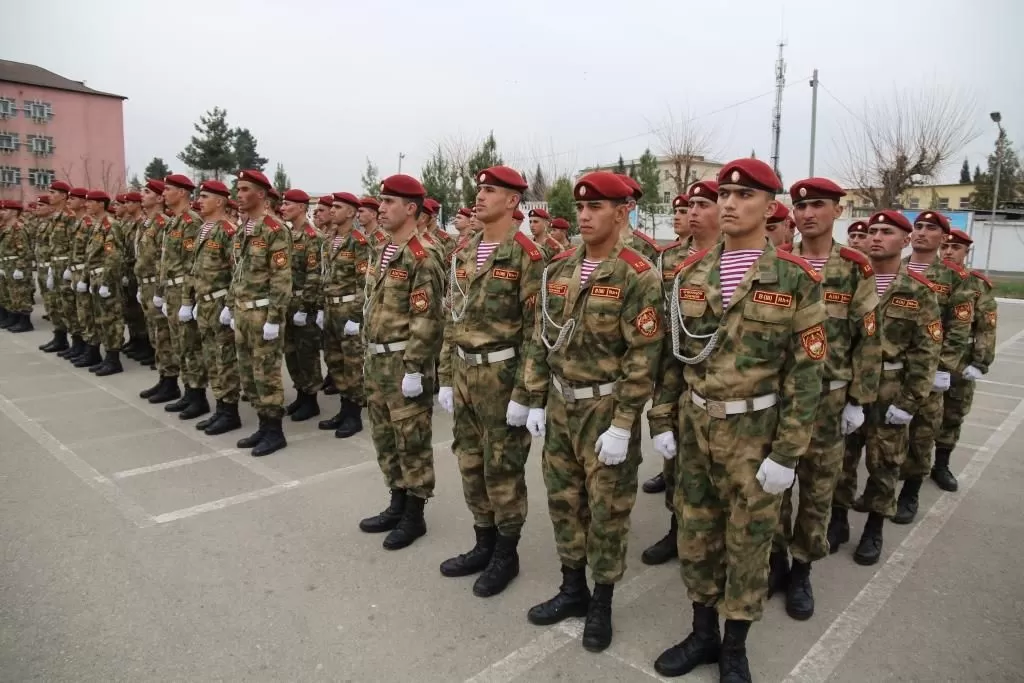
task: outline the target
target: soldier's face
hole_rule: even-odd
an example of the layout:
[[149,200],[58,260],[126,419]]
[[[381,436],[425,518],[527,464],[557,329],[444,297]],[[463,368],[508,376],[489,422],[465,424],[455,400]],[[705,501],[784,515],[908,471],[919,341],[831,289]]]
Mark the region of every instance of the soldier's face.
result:
[[495,222],[503,216],[514,211],[519,202],[520,196],[519,194],[506,188],[489,185],[479,185],[474,208],[478,219],[483,223],[490,223]]
[[901,229],[887,224],[876,224],[869,227],[869,256],[875,260],[888,260],[901,257],[902,251],[910,242],[910,235]]
[[847,242],[849,247],[855,249],[864,253],[868,253],[868,235],[861,232],[855,232],[850,234],[849,232]]
[[673,210],[673,231],[680,239],[684,239],[690,235],[690,224],[687,216],[688,211],[687,207],[676,206]]
[[629,207],[628,203],[616,204],[609,200],[576,201],[576,208],[581,239],[587,244],[601,244],[617,235],[628,222]]
[[85,208],[88,215],[93,216],[98,216],[103,211],[104,207],[103,203],[99,201],[91,200],[85,200]]
[[456,214],[454,221],[455,228],[460,234],[469,228],[469,221],[468,217],[467,217],[460,213],[461,214]]
[[690,235],[696,238],[703,238],[713,234],[717,235],[719,231],[719,219],[720,209],[718,204],[704,198],[691,198],[689,202],[689,210],[687,214],[687,221]]
[[351,220],[353,213],[353,207],[343,203],[333,204],[330,210],[330,214],[331,222],[335,224],[344,224]]
[[286,221],[293,222],[306,213],[308,205],[284,200],[281,205],[281,215]]
[[763,228],[767,220],[775,211],[777,203],[768,192],[737,185],[722,185],[719,191],[718,204],[720,214],[719,221],[723,234],[736,237],[745,236]]
[[393,232],[403,227],[407,221],[415,215],[415,204],[412,202],[399,197],[387,196],[381,196],[378,218],[384,229]]
[[359,223],[363,226],[372,225],[377,219],[377,211],[366,207],[360,207],[357,211],[357,216]]
[[816,199],[799,202],[794,205],[794,216],[797,228],[804,237],[814,238],[827,234],[831,234],[835,220],[839,218],[843,210],[842,206],[837,201],[826,199]]
[[531,233],[535,239],[539,239],[543,235],[547,228],[547,222],[538,217],[531,217],[529,220],[530,229]]
[[50,197],[51,205],[58,206],[62,206],[66,202],[68,195],[63,192],[56,190],[50,189],[48,193]]
[[201,191],[198,200],[199,207],[198,211],[202,217],[206,218],[212,216],[220,210],[226,202],[224,198],[214,193],[205,191]]
[[81,210],[83,207],[85,202],[84,198],[69,196],[67,201],[67,205],[69,209],[76,212]]
[[777,247],[781,245],[788,244],[793,241],[793,230],[786,221],[778,223],[766,224],[767,235],[772,244]]
[[241,211],[248,213],[254,212],[264,208],[265,198],[265,191],[248,181],[239,181],[237,185],[237,199]]
[[317,226],[320,227],[326,224],[330,221],[330,208],[322,204],[318,204],[314,213],[314,220]]
[[933,223],[919,221],[914,224],[911,236],[911,244],[914,250],[926,252],[931,251],[937,251],[941,246],[945,239],[945,235],[942,231],[941,227]]
[[968,245],[947,242],[942,246],[940,250],[942,258],[950,260],[962,266],[965,262],[969,249]]
[[162,196],[154,192],[148,187],[144,187],[142,191],[142,207],[145,209],[150,209],[156,206],[162,200]]

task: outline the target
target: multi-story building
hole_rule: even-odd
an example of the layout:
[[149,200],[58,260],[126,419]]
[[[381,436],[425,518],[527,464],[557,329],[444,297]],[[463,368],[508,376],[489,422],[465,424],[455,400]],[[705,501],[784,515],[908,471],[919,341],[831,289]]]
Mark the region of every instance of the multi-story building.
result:
[[[669,204],[677,193],[677,184],[674,179],[688,177],[687,181],[682,184],[684,189],[688,188],[693,182],[717,177],[719,170],[723,167],[723,163],[707,160],[702,156],[685,157],[677,159],[671,156],[658,156],[657,161],[659,174],[658,201],[664,204]],[[582,169],[579,174],[595,171],[603,171],[618,172],[619,168],[618,162]],[[624,166],[627,170],[639,168],[640,159],[624,160]]]
[[94,90],[82,82],[70,80],[38,66],[0,59],[0,197],[10,199],[28,199],[46,189],[54,179],[63,179],[72,185],[117,192],[126,186],[125,152],[123,122],[123,96]]
[[[951,211],[986,210],[991,207],[972,207],[970,198],[975,191],[974,183],[957,184],[920,185],[909,188],[901,195],[899,203],[901,208],[912,211],[925,210]],[[847,210],[847,215],[869,215],[875,210],[870,201],[858,195],[856,189],[846,189],[847,195],[843,198],[843,203]]]

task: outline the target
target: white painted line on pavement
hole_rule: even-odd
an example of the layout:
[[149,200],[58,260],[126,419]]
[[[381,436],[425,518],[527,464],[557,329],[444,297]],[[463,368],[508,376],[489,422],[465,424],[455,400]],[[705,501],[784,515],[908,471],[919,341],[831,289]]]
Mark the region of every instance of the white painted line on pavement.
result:
[[[610,649],[602,653],[615,660],[655,680],[668,682],[675,679],[663,678],[652,669],[646,666],[621,655]],[[710,675],[703,677],[699,674],[709,672],[698,670],[687,675],[686,681],[689,683],[718,680],[717,670],[715,670],[714,677]]]
[[1002,393],[990,392],[983,391],[979,390],[975,390],[975,395],[987,396],[991,397],[1017,400],[1021,400],[1024,397],[1011,395]]
[[1024,364],[1024,356],[1016,356],[1009,354],[1001,353],[996,362],[1002,362],[1018,364]]
[[[1024,384],[1006,383],[992,380],[980,379],[976,381],[976,384],[985,384],[1015,388],[1024,389]],[[1020,398],[1024,398],[1024,397],[1017,397]]]
[[966,426],[982,429],[993,430],[997,430],[999,426],[995,425],[989,425],[977,422],[970,420],[965,420],[962,424]]
[[995,413],[1006,415],[1010,414],[1011,411],[1009,410],[997,408],[992,408],[980,405],[976,403],[972,405],[971,410],[978,410]]
[[254,474],[263,478],[275,484],[283,485],[292,481],[294,479],[262,463],[259,459],[252,456],[247,452],[244,454],[236,450],[226,455],[230,460],[246,469]]
[[293,481],[262,489],[256,490],[178,510],[153,516],[152,520],[158,524],[162,524],[198,515],[203,513],[221,509],[241,503],[247,502],[272,495],[299,486],[299,481]]
[[166,470],[189,465],[221,457],[229,456],[234,449],[220,451],[211,453],[206,453],[147,466],[140,467],[116,472],[111,475],[114,479],[122,479]]
[[[84,411],[77,409],[74,410],[73,417],[91,417],[95,415],[103,415],[109,413],[119,412],[131,407],[122,403],[121,405],[109,406],[102,408],[98,408],[94,410]],[[39,423],[67,420],[69,416],[65,414],[60,415],[36,418],[26,418]]]

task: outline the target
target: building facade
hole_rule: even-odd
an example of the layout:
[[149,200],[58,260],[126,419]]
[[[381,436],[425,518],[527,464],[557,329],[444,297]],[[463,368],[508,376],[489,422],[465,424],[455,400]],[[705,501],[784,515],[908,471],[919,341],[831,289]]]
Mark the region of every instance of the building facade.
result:
[[123,108],[125,97],[92,89],[80,82],[65,78],[38,66],[0,59],[0,198],[28,200],[40,194],[56,179],[65,180],[72,185],[104,190],[115,193],[125,188],[126,180]]
[[[972,207],[970,198],[975,191],[974,183],[959,184],[920,185],[908,189],[900,196],[900,207],[912,211],[934,210],[941,211],[966,211],[975,209],[986,210],[991,207]],[[870,215],[875,209],[867,199],[857,195],[856,189],[846,189],[847,195],[842,199],[848,215]]]

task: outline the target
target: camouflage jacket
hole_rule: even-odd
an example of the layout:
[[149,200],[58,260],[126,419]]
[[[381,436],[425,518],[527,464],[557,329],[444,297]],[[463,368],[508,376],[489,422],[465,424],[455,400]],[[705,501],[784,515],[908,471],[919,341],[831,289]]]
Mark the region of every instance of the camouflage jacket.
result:
[[[50,241],[56,215],[38,219],[35,223],[35,227],[33,244],[34,248],[34,255],[37,265],[40,270],[45,270],[53,265],[50,261],[52,250]],[[55,277],[59,278],[61,273],[57,273],[55,268]]]
[[[833,381],[845,381],[849,383],[846,389],[847,396],[861,406],[876,401],[881,369],[881,339],[877,332],[877,309],[879,301],[873,269],[867,257],[860,252],[833,242],[830,255],[821,273],[824,300],[828,316],[825,327],[829,348],[823,371],[823,385]],[[794,247],[793,254],[802,257],[802,243]]]
[[[101,284],[111,287],[120,280],[120,267],[121,261],[120,252],[116,240],[117,236],[111,218],[107,216],[103,216],[97,219],[89,218],[85,219],[90,224],[89,237],[86,245],[85,268],[85,274],[94,292]],[[98,269],[103,269],[98,273],[92,273]]]
[[663,334],[661,280],[648,260],[620,243],[595,269],[584,286],[580,287],[580,272],[585,253],[584,246],[557,254],[545,269],[533,334],[524,354],[524,384],[533,408],[544,407],[553,375],[565,389],[609,383],[614,383],[615,412],[611,424],[630,431],[651,396],[660,361]]
[[0,226],[0,270],[4,270],[6,279],[11,280],[13,271],[18,270],[22,271],[26,280],[31,280],[31,264],[33,260],[28,232],[22,220],[18,219],[11,224]]
[[978,295],[974,303],[974,317],[972,329],[973,344],[966,363],[987,374],[995,355],[997,318],[997,304],[995,300],[992,283],[986,276],[978,271],[970,271],[973,283],[978,291]]
[[88,270],[86,266],[88,243],[91,237],[92,223],[90,217],[84,216],[75,223],[71,236],[71,253],[69,261],[73,264],[72,268],[76,282],[81,279],[88,280]]
[[65,209],[62,213],[54,214],[50,219],[51,226],[49,232],[50,260],[54,270],[56,280],[60,280],[64,270],[74,264],[71,260],[73,245],[73,238],[74,232],[77,227],[77,220],[71,210]]
[[534,240],[535,244],[539,247],[545,261],[548,262],[556,255],[562,253],[566,249],[549,234],[545,233],[540,240]]
[[121,221],[119,228],[120,238],[122,241],[122,250],[125,274],[130,273],[134,273],[134,267],[137,257],[136,251],[139,233],[143,228],[144,221],[141,217],[138,219],[128,219]]
[[[828,341],[824,327],[827,315],[818,273],[803,260],[768,244],[734,291],[729,307],[723,311],[719,264],[725,244],[719,242],[715,247],[685,258],[676,275],[673,291],[678,291],[678,308],[673,300],[671,319],[672,336],[667,340],[666,365],[648,417],[652,435],[669,431],[676,427],[679,401],[688,399],[686,389],[709,401],[745,400],[768,394],[778,395],[778,420],[771,447],[773,461],[792,468],[808,447],[821,394],[823,363],[828,354]],[[680,362],[677,353],[693,360],[708,352],[704,359],[689,365]],[[710,351],[705,346],[714,341]]]
[[268,214],[259,219],[247,221],[235,234],[232,247],[234,267],[230,297],[230,307],[268,300],[267,323],[280,324],[283,320],[290,302],[292,285],[290,261],[291,247],[291,232],[279,221]]
[[320,279],[320,255],[322,238],[312,226],[308,224],[300,231],[291,230],[292,248],[291,254],[292,290],[289,311],[293,313],[302,310],[315,314],[319,307]]
[[[358,230],[351,229],[347,235],[339,235],[329,236],[321,243],[319,259],[320,265],[320,291],[317,307],[323,309],[328,305],[332,305],[332,310],[356,323],[361,323],[363,319],[363,310],[368,269],[374,257],[372,246],[366,236]],[[347,301],[343,300],[352,297]]]
[[[941,311],[933,283],[917,273],[903,270],[890,285],[881,300],[879,310],[880,335],[882,340],[882,357],[884,363],[902,363],[903,367],[899,373],[900,393],[893,405],[913,415],[932,391],[934,377],[938,367],[943,338]],[[883,368],[883,382],[890,379]]]
[[[483,233],[476,236],[460,250],[453,253],[447,279],[448,308],[445,312],[444,337],[438,374],[439,386],[453,386],[453,355],[457,347],[471,353],[488,353],[511,347],[522,353],[524,343],[533,333],[536,301],[544,264],[543,255],[539,247],[523,233],[512,229],[481,268],[476,267],[477,249]],[[524,363],[519,360],[511,400],[529,406],[530,400],[523,382]]]
[[629,236],[624,237],[623,241],[625,246],[639,253],[653,265],[657,263],[661,248],[654,238],[638,230],[633,230]]
[[[230,290],[232,279],[232,243],[238,228],[229,220],[224,218],[216,221],[203,223],[197,234],[194,250],[194,256],[185,292],[186,300],[195,302],[197,306],[205,304],[203,297],[225,290]],[[225,305],[230,305],[227,296],[220,296],[216,300]]]
[[[168,281],[183,278],[182,285],[184,285],[192,268],[194,256],[195,243],[202,221],[200,217],[189,208],[179,215],[172,217],[163,232],[160,263],[159,278],[156,291],[159,296],[164,296],[168,288],[178,286],[178,284],[168,285]],[[183,296],[183,304],[194,303],[191,299]]]
[[163,234],[168,224],[168,219],[161,213],[157,213],[154,217],[145,219],[136,234],[134,249],[136,257],[134,268],[135,274],[141,285],[143,280],[157,277],[159,273],[161,246],[163,242]]
[[[954,262],[937,258],[922,274],[930,283],[936,294],[942,314],[943,342],[939,365],[940,370],[956,373],[960,372],[965,368],[970,348],[970,335],[974,316],[973,303],[978,293],[976,286],[969,281],[969,272]],[[902,260],[901,271],[908,271],[909,257]]]
[[457,240],[441,227],[436,225],[428,231],[428,235],[444,257],[444,265],[448,264],[457,244]]
[[363,311],[363,328],[365,341],[373,345],[407,341],[402,357],[407,372],[423,372],[435,358],[441,344],[442,330],[441,306],[443,273],[440,261],[420,240],[418,236],[413,235],[408,242],[400,246],[385,268],[381,268],[383,250],[376,254],[366,275],[366,298]]

